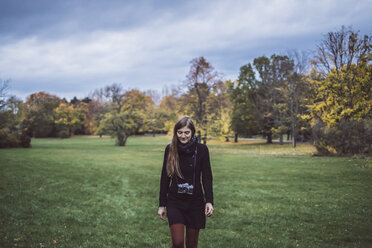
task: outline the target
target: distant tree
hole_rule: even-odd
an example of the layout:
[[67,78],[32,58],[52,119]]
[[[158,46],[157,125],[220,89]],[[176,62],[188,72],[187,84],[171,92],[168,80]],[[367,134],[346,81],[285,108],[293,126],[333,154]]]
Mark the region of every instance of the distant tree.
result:
[[152,99],[153,103],[157,106],[159,105],[161,100],[161,96],[159,92],[155,90],[146,90],[144,93],[144,94]]
[[152,108],[152,107],[154,103],[152,99],[148,96],[139,90],[134,89],[126,92],[125,93],[122,98],[122,104],[121,110],[124,111],[129,111],[129,112],[133,111],[137,111],[141,110],[146,111]]
[[94,98],[91,99],[89,98],[90,99],[88,103],[86,103],[87,108],[85,117],[86,121],[84,125],[84,133],[87,134],[94,134],[96,131],[98,127],[100,121],[105,112],[105,110],[104,103]]
[[[306,106],[310,104],[310,99],[311,90],[310,85],[308,81],[308,66],[309,62],[307,53],[303,52],[301,53],[297,51],[291,51],[288,56],[293,62],[293,70],[290,75],[284,90],[287,97],[287,101],[289,105],[291,126],[292,140],[292,147],[295,148],[297,139],[298,139],[297,135],[301,129],[301,133],[308,128],[308,122],[304,122],[302,116],[306,115],[308,111],[308,107]],[[303,132],[302,135],[304,138],[305,134]]]
[[172,94],[164,96],[162,99],[158,108],[158,116],[157,120],[160,122],[159,125],[160,126],[164,125],[162,130],[165,132],[172,132],[173,127],[175,122],[179,116],[180,110],[180,105],[179,107],[180,100],[176,92],[173,92]]
[[0,110],[5,104],[6,99],[7,91],[9,88],[9,80],[2,80],[0,77]]
[[88,97],[84,97],[86,98],[82,99],[82,102],[87,103],[87,104],[93,100]]
[[110,86],[107,86],[103,89],[95,91],[94,96],[102,101],[106,100],[107,101],[104,105],[102,113],[99,121],[99,125],[95,133],[99,135],[107,134],[117,138],[117,145],[121,146],[125,146],[128,137],[139,132],[145,130],[146,114],[149,109],[151,109],[153,103],[151,98],[147,96],[143,93],[137,90],[132,90],[125,92],[120,85],[114,84]]
[[199,57],[192,60],[190,69],[185,83],[188,89],[188,93],[184,95],[182,103],[181,103],[184,107],[183,111],[190,114],[193,118],[199,128],[205,131],[203,135],[206,139],[207,135],[207,128],[208,124],[207,111],[207,100],[210,93],[213,87],[216,83],[220,81],[218,74],[215,70],[213,66],[203,57]]
[[24,114],[23,118],[27,131],[30,136],[37,137],[56,137],[55,114],[54,110],[58,107],[62,100],[56,96],[43,92],[39,92],[30,95],[26,100],[24,107],[23,114]]
[[228,90],[228,82],[218,81],[214,85],[207,99],[207,118],[209,124],[207,128],[209,134],[219,137],[224,137],[226,141],[229,141],[229,137],[231,134],[231,120],[232,104],[229,97]]
[[122,112],[134,113],[137,117],[141,115],[141,124],[140,122],[135,131],[137,133],[154,132],[154,103],[152,99],[139,90],[133,89],[134,90],[126,91],[122,98],[121,111]]
[[228,83],[229,89],[229,93],[230,97],[233,107],[232,114],[231,127],[235,134],[235,142],[238,142],[238,135],[243,135],[248,136],[257,134],[261,131],[258,125],[256,106],[257,102],[257,80],[252,66],[250,63],[241,67],[239,77],[237,81]]
[[114,83],[114,84],[103,87],[105,88],[97,89],[93,92],[91,97],[97,101],[104,104],[105,103],[109,103],[111,104],[106,105],[118,112],[120,112],[123,102],[122,98],[123,98],[125,92],[120,84],[118,84]]
[[320,153],[326,153],[333,149],[339,154],[367,152],[371,152],[371,147],[372,139],[370,132],[372,129],[372,92],[371,37],[367,36],[360,37],[359,32],[355,32],[351,28],[347,29],[343,26],[340,30],[326,34],[318,47],[318,52],[313,61],[314,69],[312,72],[310,81],[313,92],[313,102],[310,106],[310,116],[313,121],[313,135],[315,146]]
[[359,32],[354,31],[351,27],[347,28],[343,25],[340,30],[328,32],[323,38],[317,47],[317,53],[312,61],[312,65],[314,65],[318,72],[325,76],[332,71],[339,72],[343,70],[348,69],[354,64],[359,65],[371,60],[371,38],[367,34],[360,38]]
[[75,130],[84,126],[85,119],[85,114],[86,114],[83,108],[76,105],[70,104],[62,102],[54,111],[55,113],[55,122],[57,131],[57,135],[60,137],[66,138],[71,136],[73,135]]
[[113,112],[106,113],[101,121],[96,133],[101,133],[108,134],[117,139],[117,146],[125,146],[128,137],[134,134],[141,124],[143,120],[142,119],[143,116],[136,112],[132,112],[126,111],[117,113],[116,111],[111,111]]
[[71,99],[70,103],[74,105],[80,102],[80,101],[75,95],[73,99]]
[[311,113],[314,118],[323,121],[328,126],[335,126],[342,120],[355,120],[370,119],[372,112],[372,102],[371,98],[372,94],[371,52],[372,46],[371,41],[371,37],[365,36],[360,38],[358,32],[342,27],[341,30],[334,32],[329,32],[323,39],[318,47],[318,54],[312,62],[319,71],[313,71],[311,83],[314,91],[314,103],[311,107]]
[[121,85],[117,84],[114,83],[114,84],[107,86],[104,88],[103,93],[106,98],[106,99],[110,99],[112,104],[111,106],[118,112],[120,112],[124,103],[123,98],[125,93]]
[[283,89],[293,68],[293,63],[287,56],[273,55],[269,58],[262,56],[254,59],[254,67],[258,72],[260,79],[257,84],[257,94],[256,109],[258,113],[257,117],[263,133],[267,138],[267,143],[272,143],[272,135],[276,130],[280,136],[281,142],[284,131],[289,128],[288,117],[286,108],[287,106],[283,96]]
[[14,96],[8,96],[7,93],[8,86],[9,81],[5,81],[0,80],[0,148],[17,147],[30,147],[31,140],[24,129],[22,121],[22,101]]

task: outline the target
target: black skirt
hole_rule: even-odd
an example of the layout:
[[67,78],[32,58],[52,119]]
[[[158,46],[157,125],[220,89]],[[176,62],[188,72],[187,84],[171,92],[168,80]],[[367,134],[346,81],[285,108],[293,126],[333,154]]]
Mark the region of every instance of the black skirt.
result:
[[204,198],[199,197],[195,197],[191,195],[174,193],[169,193],[168,196],[166,209],[168,221],[169,226],[176,224],[183,224],[187,227],[198,229],[205,229],[206,222],[205,209],[205,203]]

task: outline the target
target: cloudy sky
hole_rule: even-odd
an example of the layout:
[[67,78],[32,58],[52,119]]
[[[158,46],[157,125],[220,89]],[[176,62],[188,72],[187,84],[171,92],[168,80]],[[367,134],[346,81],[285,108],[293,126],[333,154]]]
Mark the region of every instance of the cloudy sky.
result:
[[95,89],[114,83],[120,83],[124,89],[157,90],[161,93],[164,87],[179,84],[184,80],[193,58],[204,56],[225,79],[237,79],[240,66],[252,61],[255,57],[263,55],[269,56],[274,53],[283,54],[292,49],[303,50],[313,50],[326,32],[338,30],[342,25],[350,26],[364,34],[372,35],[372,0],[238,0],[234,1],[224,0],[105,0],[0,0],[0,79],[5,80],[10,79],[10,94],[14,94],[23,99],[33,92],[44,91],[69,99],[75,96],[82,99]]

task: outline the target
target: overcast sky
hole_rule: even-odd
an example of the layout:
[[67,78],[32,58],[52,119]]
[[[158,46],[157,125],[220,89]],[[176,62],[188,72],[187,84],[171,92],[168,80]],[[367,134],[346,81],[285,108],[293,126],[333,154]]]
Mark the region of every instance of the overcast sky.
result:
[[95,89],[114,83],[120,83],[124,89],[155,90],[161,91],[166,86],[177,85],[184,81],[193,58],[204,56],[225,79],[236,80],[241,66],[262,55],[283,54],[292,49],[303,50],[314,50],[324,34],[340,29],[342,25],[351,26],[362,34],[372,35],[372,0],[253,0],[238,1],[218,0],[162,0],[157,1],[137,0],[129,1],[113,0],[107,1],[89,0],[0,0],[0,76],[2,80],[10,79],[10,93],[24,99],[30,94],[40,91],[45,91],[70,100],[74,95],[82,99]]

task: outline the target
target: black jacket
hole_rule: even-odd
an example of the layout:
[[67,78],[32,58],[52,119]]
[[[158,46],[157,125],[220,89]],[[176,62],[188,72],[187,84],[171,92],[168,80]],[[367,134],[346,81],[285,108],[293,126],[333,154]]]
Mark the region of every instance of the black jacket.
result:
[[[212,182],[213,178],[210,164],[209,151],[206,145],[197,143],[197,151],[195,173],[195,178],[194,193],[191,197],[198,198],[205,198],[205,201],[213,204],[213,189]],[[192,185],[193,169],[194,168],[189,165],[193,162],[192,155],[179,154],[180,159],[179,163],[182,175],[185,177],[185,180],[178,177],[176,181],[175,174],[172,178],[168,177],[166,170],[166,164],[168,156],[170,145],[167,145],[164,153],[164,157],[160,183],[159,206],[166,206],[167,202],[168,194],[177,194],[177,182],[180,183],[187,181]],[[202,185],[200,180],[200,179],[202,179]]]

